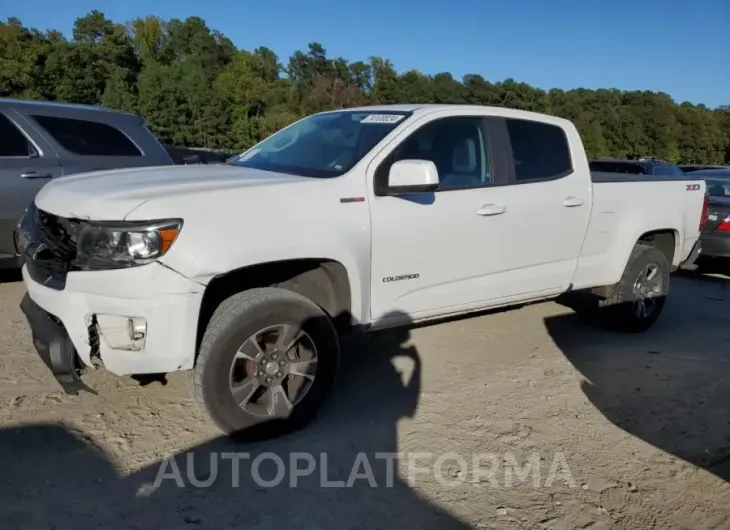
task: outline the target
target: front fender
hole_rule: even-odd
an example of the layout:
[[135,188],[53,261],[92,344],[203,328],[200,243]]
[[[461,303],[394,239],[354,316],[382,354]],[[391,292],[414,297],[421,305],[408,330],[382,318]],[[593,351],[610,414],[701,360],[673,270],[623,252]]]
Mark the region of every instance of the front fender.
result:
[[170,252],[161,258],[160,262],[186,277],[203,285],[207,285],[215,277],[245,268],[295,260],[307,259],[339,262],[347,272],[351,301],[350,311],[356,322],[364,323],[369,321],[368,293],[370,288],[370,264],[369,241],[352,239],[335,243],[301,238],[296,241],[289,241],[281,246],[267,245],[243,245],[239,246],[231,245],[226,248],[221,248],[212,241],[199,241],[195,244],[189,241],[180,246],[174,245]]
[[348,273],[351,295],[351,311],[354,318],[362,322],[369,313],[368,301],[370,269],[370,213],[366,202],[342,203],[339,197],[360,194],[355,174],[352,179],[304,179],[300,182],[239,190],[211,190],[193,197],[187,195],[159,198],[144,204],[135,211],[135,219],[182,218],[183,226],[177,239],[160,262],[192,280],[206,284],[217,276],[248,267],[276,262],[305,259],[325,259],[340,262]]

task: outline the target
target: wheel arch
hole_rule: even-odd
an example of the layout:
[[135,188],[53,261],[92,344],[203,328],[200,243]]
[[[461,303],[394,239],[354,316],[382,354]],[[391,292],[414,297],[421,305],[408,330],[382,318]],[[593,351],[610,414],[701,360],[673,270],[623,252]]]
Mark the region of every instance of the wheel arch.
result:
[[612,264],[610,272],[607,279],[606,285],[612,285],[619,281],[622,276],[624,271],[627,266],[631,255],[634,249],[637,245],[641,244],[657,248],[666,256],[671,267],[679,258],[680,254],[679,250],[680,240],[679,231],[674,228],[659,228],[661,229],[643,230],[638,230],[625,240],[630,243],[623,247],[619,257],[612,260]]
[[655,247],[663,253],[670,265],[676,265],[675,260],[679,259],[680,250],[679,245],[680,245],[679,232],[675,229],[665,228],[646,232],[638,238],[637,243]]
[[359,320],[359,312],[355,309],[359,296],[359,279],[340,261],[328,258],[301,258],[253,264],[235,269],[215,276],[207,283],[200,309],[198,323],[196,350],[197,351],[208,323],[218,305],[224,300],[235,293],[259,287],[277,287],[289,290],[305,296],[323,309],[330,316],[339,333],[346,333],[350,331],[354,322]]

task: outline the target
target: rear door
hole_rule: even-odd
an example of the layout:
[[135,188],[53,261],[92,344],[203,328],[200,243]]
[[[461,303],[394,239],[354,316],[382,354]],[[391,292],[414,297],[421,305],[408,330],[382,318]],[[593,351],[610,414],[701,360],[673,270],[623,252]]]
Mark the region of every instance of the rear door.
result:
[[0,110],[0,259],[12,257],[15,253],[13,233],[21,215],[34,199],[36,194],[50,179],[61,175],[61,168],[56,154],[49,144],[29,126],[19,114],[12,110]]
[[591,179],[582,145],[572,145],[565,130],[558,124],[524,119],[500,118],[509,147],[507,157],[508,165],[508,185],[495,189],[493,200],[504,209],[505,228],[499,250],[504,268],[501,280],[503,295],[507,298],[519,300],[552,295],[567,290],[573,278],[591,214],[592,198]]

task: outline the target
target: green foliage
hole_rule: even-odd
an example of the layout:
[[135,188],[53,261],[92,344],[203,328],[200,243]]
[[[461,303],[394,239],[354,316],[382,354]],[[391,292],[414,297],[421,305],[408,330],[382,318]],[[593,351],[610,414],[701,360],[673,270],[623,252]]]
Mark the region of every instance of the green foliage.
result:
[[152,16],[136,19],[126,25],[116,24],[98,10],[76,20],[70,41],[56,31],[43,32],[25,27],[14,17],[0,23],[0,97],[33,98],[101,105],[141,114],[164,143],[215,148],[244,149],[304,115],[323,110],[373,104],[412,103],[453,103],[491,105],[546,113],[570,119],[579,128],[589,157],[656,155],[677,163],[730,164],[730,106],[713,109],[688,103],[676,104],[667,94],[644,91],[627,92],[614,89],[541,90],[512,79],[492,83],[473,73],[460,80],[445,72],[430,76],[414,70],[398,73],[390,61],[379,56],[352,63],[343,58],[330,58],[321,43],[310,43],[305,51],[296,51],[283,67],[275,53],[264,46],[250,51],[238,50],[228,38],[209,28],[200,17],[166,21]]

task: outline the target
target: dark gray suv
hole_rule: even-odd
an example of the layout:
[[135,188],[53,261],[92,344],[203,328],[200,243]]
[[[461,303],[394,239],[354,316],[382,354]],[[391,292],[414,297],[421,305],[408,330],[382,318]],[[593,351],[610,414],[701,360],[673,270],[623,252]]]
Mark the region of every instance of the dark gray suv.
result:
[[144,119],[136,115],[114,111],[99,107],[0,98],[0,268],[15,268],[17,264],[13,232],[20,217],[43,185],[51,179],[80,172],[132,167],[170,165],[174,163],[167,150],[146,127]]

